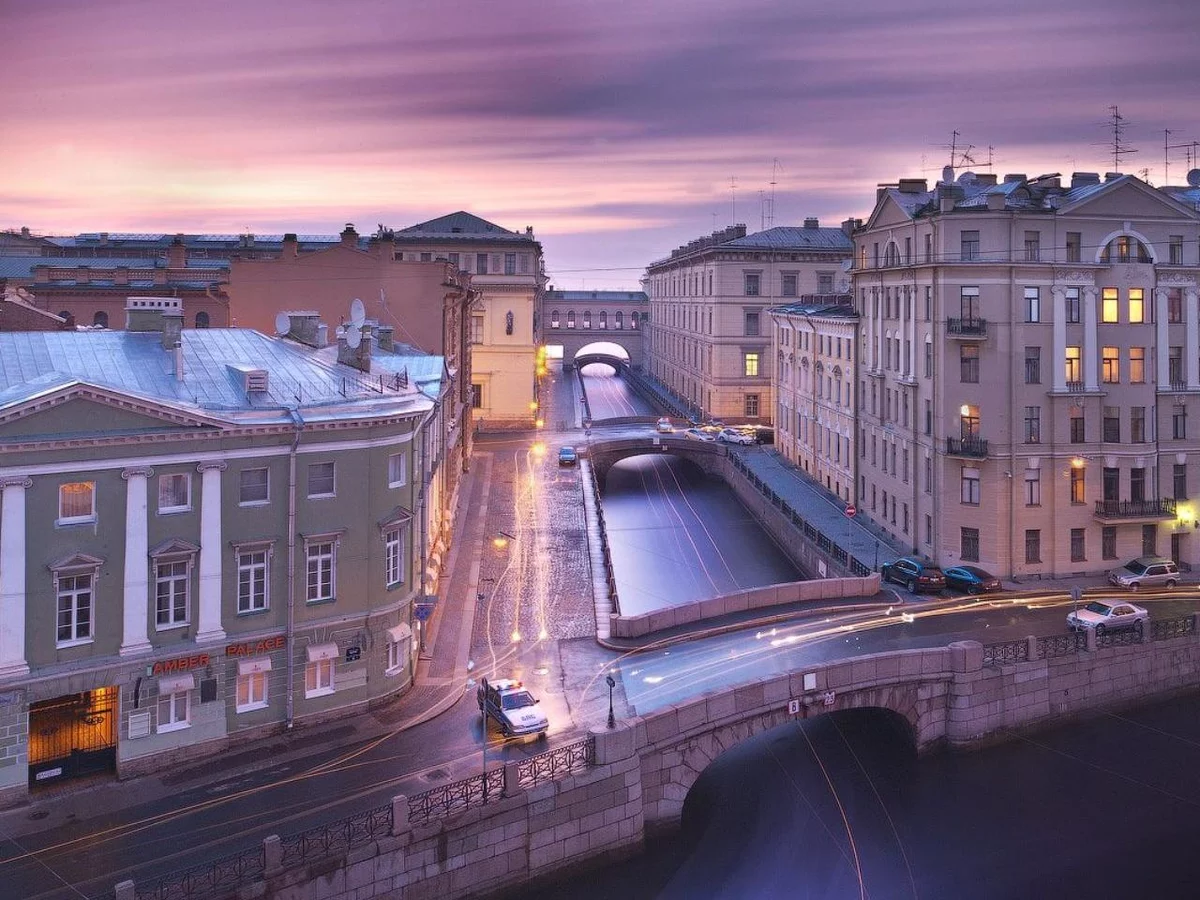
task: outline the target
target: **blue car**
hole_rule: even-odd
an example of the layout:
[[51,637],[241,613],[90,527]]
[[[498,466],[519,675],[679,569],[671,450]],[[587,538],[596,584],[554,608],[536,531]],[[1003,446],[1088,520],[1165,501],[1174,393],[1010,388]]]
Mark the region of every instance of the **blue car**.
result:
[[954,590],[961,591],[971,594],[976,594],[1002,590],[1002,584],[999,578],[978,567],[969,565],[947,567],[944,571],[946,587]]
[[573,466],[577,464],[578,458],[577,452],[574,447],[566,446],[560,448],[558,455],[559,466]]

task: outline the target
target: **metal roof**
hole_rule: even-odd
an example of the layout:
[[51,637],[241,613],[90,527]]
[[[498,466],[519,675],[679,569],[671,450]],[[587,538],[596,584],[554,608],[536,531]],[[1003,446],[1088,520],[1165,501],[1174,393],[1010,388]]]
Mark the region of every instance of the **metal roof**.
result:
[[546,301],[557,300],[562,302],[595,300],[613,302],[637,302],[644,303],[648,301],[646,293],[639,291],[595,291],[551,290],[544,293]]
[[718,245],[720,248],[784,250],[825,250],[842,252],[849,256],[853,250],[853,242],[840,228],[824,227],[812,227],[778,226]]

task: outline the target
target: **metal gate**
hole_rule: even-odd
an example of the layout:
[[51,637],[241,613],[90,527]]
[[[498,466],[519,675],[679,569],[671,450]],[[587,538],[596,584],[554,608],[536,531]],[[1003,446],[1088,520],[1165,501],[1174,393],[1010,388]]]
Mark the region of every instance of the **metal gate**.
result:
[[29,721],[29,777],[32,785],[103,771],[115,771],[118,689],[112,686],[35,703],[30,706]]

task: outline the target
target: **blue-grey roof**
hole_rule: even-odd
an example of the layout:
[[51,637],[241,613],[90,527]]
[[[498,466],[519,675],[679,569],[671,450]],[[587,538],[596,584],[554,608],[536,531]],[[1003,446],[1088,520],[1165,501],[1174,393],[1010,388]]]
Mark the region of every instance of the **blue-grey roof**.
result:
[[609,302],[631,302],[644,303],[648,301],[647,295],[640,291],[593,291],[551,290],[545,292],[545,300],[550,301],[558,301],[562,302],[595,300]]
[[[304,418],[311,421],[424,412],[431,407],[416,383],[401,387],[388,380],[390,362],[368,375],[336,363],[336,348],[332,361],[320,351],[247,329],[184,329],[182,336],[184,379],[175,378],[173,354],[162,347],[160,333],[120,331],[0,332],[0,408],[76,383],[83,383],[219,418],[269,423],[289,420],[286,409],[299,407]],[[268,390],[247,395],[232,365],[267,371]],[[441,356],[410,364],[424,373],[426,367],[441,366]]]
[[461,210],[454,213],[394,231],[394,240],[399,243],[438,241],[493,242],[518,243],[535,243],[536,239],[530,234],[511,231],[472,214]]
[[850,255],[853,250],[853,242],[840,228],[778,226],[766,230],[729,241],[718,246],[725,248],[781,250],[813,250],[836,251]]
[[809,303],[801,302],[770,307],[767,312],[775,314],[851,318],[857,318],[857,312],[847,296],[847,302],[836,303],[822,302]]

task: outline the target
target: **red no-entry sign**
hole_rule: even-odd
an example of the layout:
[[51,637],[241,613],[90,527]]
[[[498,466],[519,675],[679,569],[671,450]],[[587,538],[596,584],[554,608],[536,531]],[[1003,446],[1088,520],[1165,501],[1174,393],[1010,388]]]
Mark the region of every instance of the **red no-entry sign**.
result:
[[844,514],[848,517],[854,517],[856,513],[856,507],[852,504],[845,507]]

